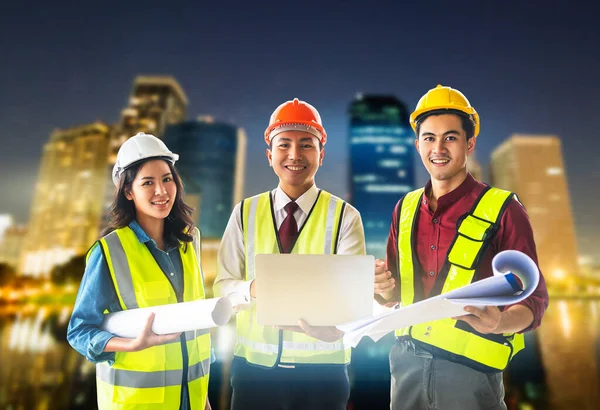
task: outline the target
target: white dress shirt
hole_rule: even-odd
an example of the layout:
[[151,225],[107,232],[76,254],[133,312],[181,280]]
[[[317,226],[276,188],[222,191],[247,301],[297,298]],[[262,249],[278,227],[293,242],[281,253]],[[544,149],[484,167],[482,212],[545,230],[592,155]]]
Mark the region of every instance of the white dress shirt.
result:
[[[250,287],[252,280],[244,281],[245,271],[245,257],[240,210],[241,204],[237,203],[233,210],[221,241],[217,259],[217,273],[213,288],[215,296],[218,295],[228,297],[237,309],[247,308],[252,302],[250,294]],[[363,226],[359,211],[350,204],[346,204],[342,218],[337,250],[337,254],[358,255],[365,255],[366,251]],[[313,186],[295,201],[299,206],[294,214],[299,230],[305,222],[309,213],[317,199],[319,190],[313,183]],[[273,202],[276,225],[278,230],[287,214],[284,208],[291,200],[279,186],[271,192]]]

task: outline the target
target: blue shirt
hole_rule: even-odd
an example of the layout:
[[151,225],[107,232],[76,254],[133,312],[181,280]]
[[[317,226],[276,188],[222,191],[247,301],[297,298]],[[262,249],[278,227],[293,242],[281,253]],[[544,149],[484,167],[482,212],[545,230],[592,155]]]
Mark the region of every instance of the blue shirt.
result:
[[[107,343],[115,335],[100,329],[105,310],[112,312],[122,310],[109,272],[106,260],[99,245],[97,243],[91,250],[86,266],[67,331],[67,340],[74,349],[87,358],[90,362],[95,363],[107,361],[111,367],[115,359],[115,352],[103,352]],[[145,244],[173,287],[179,301],[183,301],[183,271],[181,257],[178,249],[180,243],[166,244],[166,252],[158,248],[155,242],[144,231],[135,219],[129,225],[140,242]],[[187,369],[184,368],[184,379],[182,383],[182,400],[180,410],[189,409],[187,379]],[[188,367],[186,343],[181,343],[182,349],[184,366]],[[211,362],[215,361],[211,350]]]

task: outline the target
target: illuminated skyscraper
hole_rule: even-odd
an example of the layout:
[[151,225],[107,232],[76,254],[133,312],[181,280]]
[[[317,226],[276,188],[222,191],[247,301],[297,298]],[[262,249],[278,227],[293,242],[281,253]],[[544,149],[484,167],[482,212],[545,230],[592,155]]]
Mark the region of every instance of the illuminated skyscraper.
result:
[[27,232],[26,226],[22,225],[15,225],[7,229],[2,242],[1,241],[0,257],[0,261],[8,264],[16,269],[20,262],[24,238]]
[[21,272],[27,275],[38,276],[46,276],[54,265],[63,263],[73,256],[83,254],[98,237],[100,216],[102,212],[102,200],[107,182],[106,175],[106,160],[108,152],[111,128],[102,122],[53,131],[49,142],[44,146],[38,180],[35,189],[28,230],[24,240],[21,262]]
[[[112,143],[112,150],[115,155],[122,144],[129,138],[139,132],[150,133],[162,139],[167,125],[179,123],[185,120],[188,100],[182,88],[174,78],[169,76],[137,76],[134,82],[127,107],[122,110],[120,123],[116,130],[115,139]],[[117,158],[111,158],[112,165]]]
[[565,168],[562,156],[560,139],[555,136],[541,136],[513,135],[493,151],[491,161],[492,185],[515,192],[526,209],[532,224],[541,269],[550,284],[562,284],[568,277],[579,274],[577,261],[576,240]]
[[209,117],[201,117],[197,120],[186,122],[168,127],[164,138],[166,145],[174,152],[179,153],[180,157],[176,165],[185,185],[186,197],[191,195],[199,206],[196,222],[205,238],[221,238],[234,205],[243,199],[245,158],[246,154],[246,136],[244,130],[233,125],[214,121]]
[[350,165],[350,202],[360,211],[365,229],[367,253],[381,258],[385,257],[385,249],[394,206],[404,194],[414,189],[415,183],[415,175],[413,159],[414,135],[408,121],[409,114],[405,105],[392,96],[359,95],[349,106],[350,125],[349,130]]
[[104,206],[102,224],[106,225],[106,217],[114,196],[114,187],[111,174],[119,148],[125,141],[139,132],[144,132],[162,138],[168,125],[185,121],[188,100],[181,86],[172,76],[137,76],[134,82],[127,107],[122,110],[120,123],[115,126],[110,141],[110,148],[107,159],[106,175],[108,187],[104,196]]

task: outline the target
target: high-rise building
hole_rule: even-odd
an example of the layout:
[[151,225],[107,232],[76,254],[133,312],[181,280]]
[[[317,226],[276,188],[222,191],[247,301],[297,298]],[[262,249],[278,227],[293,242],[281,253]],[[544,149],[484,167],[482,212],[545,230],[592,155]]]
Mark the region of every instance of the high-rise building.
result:
[[[181,86],[172,76],[137,76],[134,82],[127,107],[122,110],[120,123],[116,130],[115,139],[112,143],[112,150],[115,155],[122,144],[129,138],[139,132],[145,132],[161,138],[164,134],[167,125],[179,123],[185,120],[188,100]],[[112,158],[110,163],[114,164],[116,158]]]
[[4,234],[4,233],[9,227],[13,225],[13,220],[12,215],[8,214],[0,214],[0,242],[2,241]]
[[107,160],[106,172],[109,189],[107,189],[104,198],[104,207],[102,221],[102,226],[106,225],[108,212],[114,197],[114,188],[111,175],[112,169],[116,161],[116,156],[120,147],[125,141],[139,132],[144,132],[162,138],[168,125],[179,123],[185,120],[188,100],[180,84],[172,76],[138,76],[134,81],[127,107],[122,110],[120,122],[114,128],[110,141],[110,148]]
[[409,114],[405,105],[393,96],[359,95],[349,106],[350,125],[349,130],[350,165],[350,202],[360,211],[364,225],[367,253],[380,258],[385,257],[385,249],[394,206],[403,195],[415,188],[414,153],[414,136],[409,124]]
[[243,199],[245,159],[246,151],[246,136],[244,130],[233,125],[215,121],[209,117],[200,117],[195,121],[190,121],[168,127],[164,139],[169,149],[181,155],[176,165],[184,183],[187,201],[198,206],[196,222],[205,238],[221,238],[227,224],[233,206]]
[[0,263],[5,263],[16,269],[19,265],[20,261],[24,238],[27,231],[26,225],[10,225],[4,232],[3,238],[0,241]]
[[532,136],[515,134],[494,150],[491,159],[492,185],[515,192],[522,203],[526,208],[533,228],[540,267],[549,284],[559,286],[565,285],[569,278],[579,274],[575,233],[565,168],[562,156],[560,139],[555,136]]
[[102,202],[107,181],[106,176],[106,160],[108,152],[111,128],[102,122],[95,123],[64,129],[56,130],[51,134],[49,142],[44,146],[38,180],[35,189],[28,230],[24,240],[20,267],[23,274],[35,276],[46,276],[53,266],[64,263],[73,256],[83,254],[98,237],[100,216],[102,212]]

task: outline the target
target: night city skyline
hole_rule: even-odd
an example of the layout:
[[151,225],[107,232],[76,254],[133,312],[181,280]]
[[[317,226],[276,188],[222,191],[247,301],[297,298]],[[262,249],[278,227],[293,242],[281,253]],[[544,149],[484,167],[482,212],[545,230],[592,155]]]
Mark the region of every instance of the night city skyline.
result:
[[[18,222],[27,222],[43,147],[54,128],[67,128],[99,120],[115,124],[127,102],[133,79],[138,75],[171,75],[180,83],[189,99],[188,120],[205,114],[245,129],[248,139],[245,196],[271,189],[277,181],[264,156],[265,146],[262,134],[272,111],[282,102],[297,97],[317,107],[329,136],[324,163],[317,176],[317,185],[344,198],[348,192],[348,107],[357,93],[394,95],[412,110],[420,96],[439,83],[457,88],[467,96],[481,116],[482,129],[477,146],[477,158],[487,168],[491,152],[513,133],[557,135],[561,138],[580,254],[594,255],[598,240],[600,193],[590,187],[600,186],[600,159],[595,155],[600,143],[594,132],[592,107],[600,90],[595,76],[600,58],[600,31],[589,12],[571,3],[530,2],[523,4],[512,1],[493,6],[473,2],[459,10],[449,5],[383,3],[366,9],[342,3],[335,7],[315,4],[311,10],[289,12],[267,4],[242,4],[228,8],[188,3],[165,10],[152,7],[149,2],[94,9],[78,5],[44,5],[37,8],[15,5],[0,17],[0,35],[3,39],[2,92],[0,96],[0,132],[3,149],[0,213],[12,214]],[[417,185],[422,185],[428,176],[417,158]]]

